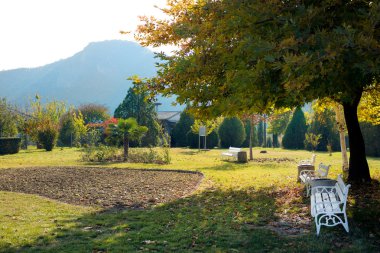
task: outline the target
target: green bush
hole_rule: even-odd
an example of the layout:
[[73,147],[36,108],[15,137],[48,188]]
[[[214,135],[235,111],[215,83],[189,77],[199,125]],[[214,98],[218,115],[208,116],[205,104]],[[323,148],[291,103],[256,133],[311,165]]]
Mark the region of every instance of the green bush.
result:
[[137,163],[146,163],[165,164],[169,164],[171,160],[170,153],[170,149],[167,147],[163,147],[161,151],[163,152],[158,152],[158,148],[136,148],[130,149],[128,157],[128,162]]
[[123,154],[122,150],[116,147],[113,147],[101,145],[97,147],[93,146],[90,146],[86,148],[83,149],[82,160],[86,162],[107,162],[112,161],[110,162],[117,161],[122,161],[123,159]]
[[219,128],[218,132],[220,140],[221,147],[224,148],[229,148],[230,146],[235,147],[240,147],[246,137],[244,126],[242,122],[239,118],[235,117],[231,117],[233,118],[225,118]]
[[21,140],[20,138],[0,138],[0,155],[10,154],[14,154],[19,152]]
[[55,129],[51,127],[48,127],[44,129],[39,131],[38,132],[38,140],[42,145],[46,151],[52,151],[57,142],[58,136],[58,131]]
[[301,108],[302,107],[297,107],[290,122],[289,123],[285,131],[285,134],[283,138],[282,143],[283,147],[287,149],[304,149],[304,144],[305,134],[307,130],[306,120],[303,112]]

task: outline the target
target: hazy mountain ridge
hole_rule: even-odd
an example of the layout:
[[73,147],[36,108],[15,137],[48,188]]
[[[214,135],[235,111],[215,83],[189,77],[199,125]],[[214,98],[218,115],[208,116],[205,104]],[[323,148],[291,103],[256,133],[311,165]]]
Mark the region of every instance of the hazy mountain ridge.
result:
[[[78,105],[86,103],[98,103],[109,107],[111,114],[125,96],[128,89],[132,84],[127,78],[133,75],[138,75],[142,77],[150,77],[155,75],[155,62],[154,53],[134,42],[120,41],[108,41],[91,43],[85,48],[71,57],[41,67],[33,68],[25,68],[12,70],[0,71],[0,97],[6,97],[11,102],[21,105],[25,104],[33,96],[38,93],[45,100],[63,100],[69,104]],[[173,99],[161,98],[159,100],[162,104],[159,109],[162,110],[176,110],[170,105]]]

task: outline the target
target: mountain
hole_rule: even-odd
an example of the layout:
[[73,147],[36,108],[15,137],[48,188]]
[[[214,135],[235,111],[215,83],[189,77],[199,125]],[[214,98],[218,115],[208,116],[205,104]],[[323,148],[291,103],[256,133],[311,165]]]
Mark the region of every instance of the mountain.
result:
[[[155,62],[154,53],[148,49],[142,47],[137,43],[125,41],[112,40],[112,41],[95,42],[90,44],[81,51],[71,57],[40,67],[34,68],[0,71],[0,97],[6,97],[8,101],[21,105],[23,105],[37,94],[39,94],[43,100],[60,100],[75,106],[88,103],[96,103],[104,105],[108,107],[112,114],[116,107],[121,103],[132,84],[127,78],[134,75],[142,77],[151,77],[155,75]],[[158,102],[162,103],[159,108],[160,111],[169,110],[178,110],[181,108],[170,106],[174,98],[163,98],[159,97]]]

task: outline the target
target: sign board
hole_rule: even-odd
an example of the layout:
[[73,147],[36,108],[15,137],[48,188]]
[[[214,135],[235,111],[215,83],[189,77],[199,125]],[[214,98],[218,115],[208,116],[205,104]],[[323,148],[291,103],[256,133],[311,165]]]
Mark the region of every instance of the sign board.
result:
[[199,129],[199,136],[206,136],[206,127],[204,126],[200,126]]

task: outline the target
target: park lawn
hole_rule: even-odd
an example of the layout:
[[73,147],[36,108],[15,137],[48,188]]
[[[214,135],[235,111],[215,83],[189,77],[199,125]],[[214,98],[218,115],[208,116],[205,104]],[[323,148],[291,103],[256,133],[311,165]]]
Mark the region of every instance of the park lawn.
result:
[[[167,252],[292,252],[376,252],[380,250],[380,193],[379,184],[375,182],[370,186],[374,193],[358,199],[358,194],[351,194],[348,210],[351,233],[347,235],[341,226],[330,228],[323,227],[319,238],[316,237],[314,224],[310,217],[308,199],[302,196],[302,187],[296,181],[296,161],[311,157],[310,152],[275,149],[267,149],[268,154],[261,154],[259,149],[254,149],[255,161],[244,165],[220,160],[221,150],[201,151],[177,148],[171,150],[172,163],[168,165],[116,163],[106,164],[89,164],[80,160],[81,154],[80,149],[58,148],[50,152],[32,149],[13,155],[0,156],[0,168],[7,168],[46,166],[93,166],[123,168],[154,168],[201,171],[205,177],[199,189],[191,196],[146,210],[103,210],[99,208],[74,206],[37,196],[18,193],[0,192],[0,252],[134,252],[138,251]],[[330,156],[323,152],[317,152],[317,163],[323,162],[332,165],[330,177],[335,178],[340,172],[340,153],[334,153]],[[276,228],[276,224],[298,227],[297,218],[307,221],[308,230],[293,235]],[[368,158],[372,179],[380,180],[380,159]],[[287,158],[285,162],[268,161],[279,159]]]

